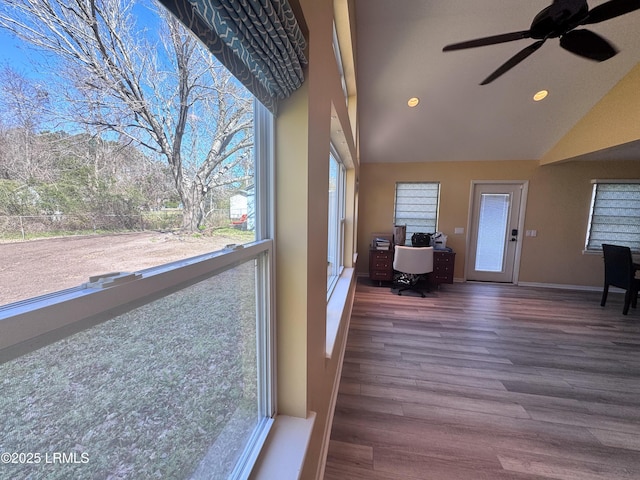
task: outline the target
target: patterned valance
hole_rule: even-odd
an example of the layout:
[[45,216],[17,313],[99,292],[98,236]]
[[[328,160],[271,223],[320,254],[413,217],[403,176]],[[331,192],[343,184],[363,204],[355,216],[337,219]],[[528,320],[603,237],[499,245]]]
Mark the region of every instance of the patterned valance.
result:
[[303,68],[307,62],[304,52],[306,42],[291,8],[287,0],[162,0],[163,4],[197,35],[226,68],[237,78],[272,112],[276,113],[278,99],[286,98],[303,84],[304,78]]

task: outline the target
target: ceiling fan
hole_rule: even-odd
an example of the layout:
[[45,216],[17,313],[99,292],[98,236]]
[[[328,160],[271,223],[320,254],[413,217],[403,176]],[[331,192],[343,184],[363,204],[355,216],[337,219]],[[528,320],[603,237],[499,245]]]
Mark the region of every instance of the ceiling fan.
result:
[[554,0],[552,4],[538,13],[533,20],[529,30],[513,32],[466,41],[445,46],[442,51],[451,51],[490,45],[529,38],[538,40],[524,48],[502,65],[484,80],[480,85],[486,85],[505,73],[539,49],[547,39],[560,37],[560,47],[577,55],[600,62],[607,60],[618,53],[615,47],[602,37],[587,29],[575,29],[580,26],[593,24],[608,20],[640,9],[640,0],[612,0],[590,9],[586,0]]

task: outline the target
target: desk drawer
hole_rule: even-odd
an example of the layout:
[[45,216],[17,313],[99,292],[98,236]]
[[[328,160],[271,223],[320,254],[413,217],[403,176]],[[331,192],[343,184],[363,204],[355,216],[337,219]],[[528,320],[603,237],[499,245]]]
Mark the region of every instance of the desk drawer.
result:
[[454,267],[453,264],[435,264],[434,267],[434,273],[441,274],[448,274],[453,271]]
[[373,280],[377,280],[388,281],[392,280],[393,277],[392,272],[388,271],[371,271],[370,274],[370,278]]
[[455,255],[454,253],[450,252],[440,252],[434,251],[434,263],[454,263]]
[[390,269],[392,265],[390,260],[375,260],[371,266],[372,269],[382,269],[386,270]]

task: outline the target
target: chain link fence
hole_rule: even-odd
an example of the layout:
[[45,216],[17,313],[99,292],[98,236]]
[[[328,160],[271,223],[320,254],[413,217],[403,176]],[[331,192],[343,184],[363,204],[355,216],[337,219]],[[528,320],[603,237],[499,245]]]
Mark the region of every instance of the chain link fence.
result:
[[[167,231],[179,229],[182,223],[182,211],[177,209],[146,212],[132,215],[98,214],[93,213],[68,215],[64,214],[12,216],[0,216],[0,239],[7,240],[24,239],[62,235],[72,235],[105,232],[141,231],[149,230],[158,231]],[[229,214],[228,210],[214,210],[207,215],[206,226],[212,228],[230,226]]]

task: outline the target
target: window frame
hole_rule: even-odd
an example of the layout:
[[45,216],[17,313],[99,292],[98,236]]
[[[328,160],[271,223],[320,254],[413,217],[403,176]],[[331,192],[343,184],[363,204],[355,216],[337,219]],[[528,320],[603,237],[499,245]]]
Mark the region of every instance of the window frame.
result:
[[349,97],[342,58],[342,55],[338,38],[336,26],[335,21],[333,21],[332,43],[334,54],[340,77],[343,94],[345,98],[345,102],[348,107],[348,101]]
[[273,234],[274,230],[274,116],[254,98],[254,140],[256,199],[256,240],[243,245],[230,245],[225,249],[118,276],[111,282],[98,281],[56,292],[0,306],[0,363],[8,361],[103,322],[134,308],[156,300],[206,278],[212,277],[242,263],[255,260],[257,264],[256,291],[256,328],[258,360],[258,408],[261,419],[243,452],[230,478],[247,478],[257,458],[276,415],[276,367],[274,295],[275,271]]
[[[328,301],[344,268],[344,248],[346,205],[346,168],[335,148],[331,145],[329,158],[329,162],[335,161],[337,165],[337,174],[336,189],[334,205],[335,209],[332,213],[331,205],[332,206],[331,198],[329,196],[328,211],[328,235],[327,256],[328,264],[333,266],[330,273],[328,270],[327,287],[327,299]],[[336,258],[332,264],[331,257]]]
[[[597,204],[599,199],[598,192],[599,186],[608,185],[633,185],[640,189],[640,179],[595,179],[591,181],[592,185],[592,189],[588,220],[584,248],[585,253],[602,253],[602,243],[610,243],[625,246],[629,246],[634,253],[640,252],[640,242],[640,233],[637,233],[638,237],[636,241],[626,241],[619,238],[612,237],[602,240],[598,240],[597,244],[592,241],[592,236],[594,229],[594,215],[599,207]],[[605,223],[595,222],[595,226],[608,225]],[[614,232],[606,232],[606,235],[616,234]],[[640,211],[640,199],[638,202],[638,208]]]
[[[405,240],[405,245],[411,245],[411,238],[412,234],[417,232],[430,233],[434,233],[438,230],[439,212],[440,203],[441,183],[438,181],[417,181],[415,182],[396,182],[394,197],[394,225],[407,225],[407,230]],[[432,213],[435,217],[433,229],[433,232],[426,231],[426,229],[417,230],[415,227],[420,228],[421,226],[416,224],[402,223],[404,217],[398,218],[398,194],[401,186],[407,186],[410,185],[435,185],[437,189],[436,197],[436,202],[434,208],[430,209],[428,213]],[[422,206],[427,206],[426,204]]]

